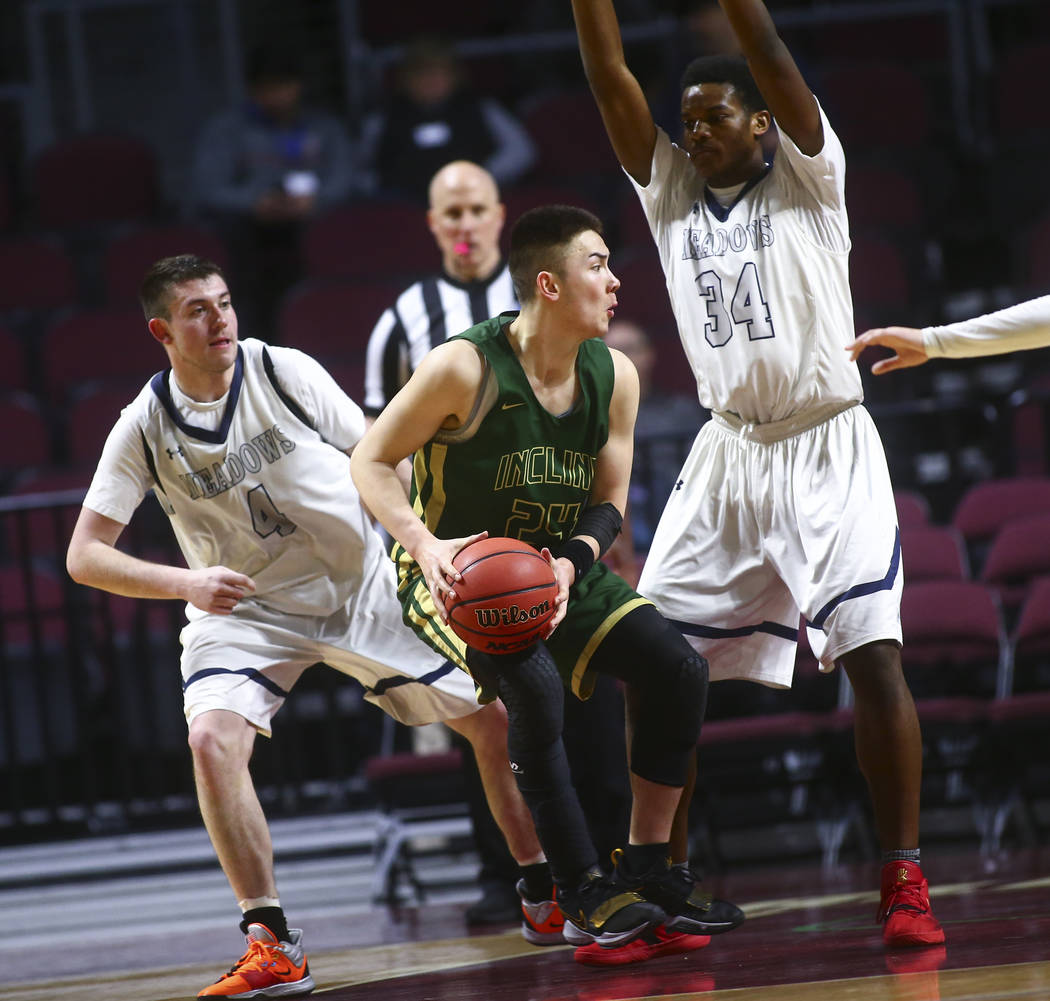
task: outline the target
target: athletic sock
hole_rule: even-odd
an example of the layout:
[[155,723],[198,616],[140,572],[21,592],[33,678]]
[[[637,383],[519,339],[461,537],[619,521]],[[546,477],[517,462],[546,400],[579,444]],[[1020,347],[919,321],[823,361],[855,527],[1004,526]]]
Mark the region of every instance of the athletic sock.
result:
[[247,934],[249,924],[255,923],[264,925],[275,937],[279,941],[289,941],[289,931],[282,907],[267,906],[250,909],[244,912],[240,927],[242,933]]
[[520,866],[519,870],[524,881],[526,894],[529,900],[533,902],[549,901],[553,896],[554,885],[548,861],[544,861],[527,865]]
[[624,853],[624,860],[627,864],[627,872],[638,873],[644,873],[666,862],[670,856],[670,847],[668,841],[663,843],[637,844],[627,844]]
[[899,849],[887,851],[883,853],[883,863],[898,861],[907,861],[919,865],[920,863],[920,849]]

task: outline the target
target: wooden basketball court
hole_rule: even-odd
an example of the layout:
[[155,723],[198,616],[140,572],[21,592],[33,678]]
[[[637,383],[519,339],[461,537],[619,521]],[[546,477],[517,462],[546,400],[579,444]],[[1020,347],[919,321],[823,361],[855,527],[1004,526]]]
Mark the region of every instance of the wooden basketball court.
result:
[[[925,863],[935,910],[947,933],[947,946],[886,952],[875,924],[877,866],[844,866],[827,875],[818,868],[754,870],[709,881],[707,887],[743,906],[748,916],[744,925],[693,954],[661,958],[625,968],[597,969],[575,964],[570,946],[541,949],[527,945],[514,927],[471,934],[463,922],[463,904],[397,909],[377,907],[350,920],[337,918],[346,948],[309,950],[310,927],[305,934],[317,996],[336,1001],[615,1001],[619,999],[692,998],[735,1001],[1050,1001],[1050,847],[1013,855],[993,866],[975,854],[930,856]],[[183,948],[168,965],[147,970],[100,969],[89,976],[48,980],[44,969],[39,981],[0,988],[4,1001],[52,1001],[66,997],[112,1001],[161,1001],[190,998],[221,972],[221,964],[200,964]],[[75,935],[55,942],[55,949],[76,948]],[[105,965],[103,952],[95,951],[95,966]]]

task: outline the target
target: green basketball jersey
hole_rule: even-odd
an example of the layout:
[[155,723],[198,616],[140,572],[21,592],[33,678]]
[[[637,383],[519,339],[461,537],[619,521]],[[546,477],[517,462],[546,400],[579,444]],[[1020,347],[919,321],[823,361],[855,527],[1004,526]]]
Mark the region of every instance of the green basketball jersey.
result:
[[582,342],[576,364],[581,393],[571,411],[555,417],[537,401],[504,330],[517,314],[504,313],[457,335],[475,345],[485,361],[482,387],[468,422],[453,431],[441,431],[413,456],[412,502],[430,531],[439,538],[457,538],[487,529],[490,535],[517,538],[538,548],[553,547],[570,535],[587,503],[599,453],[608,438],[609,408],[614,382],[613,362],[606,344],[598,339]]
[[[572,535],[579,516],[588,503],[597,458],[608,437],[609,408],[614,384],[613,362],[605,342],[597,339],[580,344],[576,368],[581,391],[573,410],[560,416],[551,415],[536,399],[504,330],[517,314],[504,313],[458,335],[476,345],[484,361],[483,383],[468,419],[459,429],[440,432],[414,455],[412,497],[414,508],[437,538],[460,538],[486,529],[491,536],[508,536],[551,548]],[[578,697],[587,698],[595,685],[591,660],[611,628],[634,609],[648,602],[599,561],[571,590],[566,618],[545,642],[565,682]],[[398,565],[398,590],[405,622],[431,647],[468,671],[465,643],[440,621],[419,567],[397,543],[392,554]],[[490,702],[497,693],[482,690],[480,700]]]

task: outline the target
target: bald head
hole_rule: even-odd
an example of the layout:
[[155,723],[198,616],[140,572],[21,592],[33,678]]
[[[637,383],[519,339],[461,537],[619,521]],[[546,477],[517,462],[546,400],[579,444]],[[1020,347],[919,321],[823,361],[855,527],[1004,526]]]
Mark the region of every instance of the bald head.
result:
[[431,180],[429,190],[428,224],[441,252],[444,271],[461,282],[485,279],[495,272],[500,262],[499,240],[505,216],[496,182],[486,170],[470,161],[453,161],[440,169]]

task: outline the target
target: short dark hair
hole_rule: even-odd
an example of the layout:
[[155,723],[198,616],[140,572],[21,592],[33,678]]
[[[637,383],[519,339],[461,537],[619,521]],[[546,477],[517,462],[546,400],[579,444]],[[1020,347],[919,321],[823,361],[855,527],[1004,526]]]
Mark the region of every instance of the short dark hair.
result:
[[157,317],[170,319],[170,293],[175,287],[190,281],[206,279],[214,275],[226,279],[221,268],[211,261],[193,254],[182,254],[157,260],[149,269],[140,284],[139,297],[146,319]]
[[568,244],[581,233],[592,230],[602,236],[603,230],[601,221],[592,213],[579,207],[563,205],[551,205],[530,209],[521,215],[511,230],[508,266],[518,300],[523,305],[533,297],[536,276],[540,271],[557,269],[563,261]]
[[291,81],[303,81],[305,74],[305,62],[301,53],[293,43],[286,41],[269,41],[255,46],[249,51],[245,63],[245,78],[249,86],[273,83],[283,83]]
[[681,91],[705,83],[717,83],[728,84],[732,86],[745,110],[751,113],[769,109],[751,73],[746,61],[742,57],[731,55],[710,55],[696,58],[690,62],[683,73],[681,80]]

